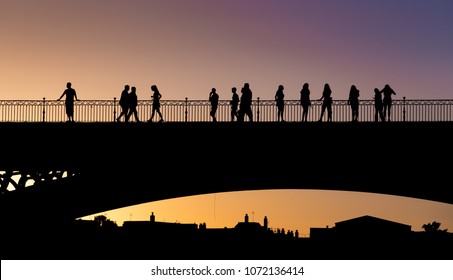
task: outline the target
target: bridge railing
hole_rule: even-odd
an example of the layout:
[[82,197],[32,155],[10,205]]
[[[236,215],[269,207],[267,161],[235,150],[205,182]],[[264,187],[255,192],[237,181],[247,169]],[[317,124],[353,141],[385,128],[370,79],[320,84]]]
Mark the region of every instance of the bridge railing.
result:
[[[0,100],[0,122],[63,122],[67,120],[64,101],[48,100],[44,98],[40,100]],[[391,111],[391,121],[442,122],[448,122],[453,121],[453,100],[408,100],[404,98],[399,100],[393,100]],[[161,111],[166,122],[212,122],[210,115],[210,102],[206,100],[161,100]],[[74,102],[74,119],[78,122],[113,122],[122,110],[115,98],[111,100],[80,100]],[[258,98],[252,101],[253,121],[270,122],[277,121],[277,109],[275,100],[262,100]],[[351,121],[351,110],[346,100],[334,100],[332,106],[332,122],[346,122]],[[302,110],[299,100],[285,100],[284,120],[288,122],[301,122]],[[375,120],[374,100],[360,100],[358,120],[362,122],[371,122]],[[223,122],[231,121],[231,109],[229,100],[220,100],[216,116],[218,121]],[[139,119],[147,122],[151,116],[152,106],[152,100],[139,100],[137,108]],[[316,121],[320,118],[322,101],[313,100],[308,113],[308,121]],[[324,115],[323,121],[327,121],[327,111]],[[133,116],[130,121],[135,121]],[[155,116],[155,122],[159,117]],[[245,121],[249,121],[246,116]]]

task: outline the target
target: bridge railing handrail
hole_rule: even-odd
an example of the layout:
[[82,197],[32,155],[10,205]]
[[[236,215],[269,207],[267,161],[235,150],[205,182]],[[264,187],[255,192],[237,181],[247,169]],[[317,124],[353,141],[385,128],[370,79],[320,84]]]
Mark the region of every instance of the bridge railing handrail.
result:
[[[64,101],[43,99],[41,100],[0,100],[0,122],[63,122],[67,120]],[[453,121],[453,99],[408,99],[404,98],[392,100],[391,117],[392,121],[414,121],[421,122]],[[209,100],[190,100],[186,98],[182,100],[161,100],[161,111],[166,121],[175,122],[208,122],[213,120],[209,114],[211,107]],[[110,100],[80,100],[74,102],[74,117],[76,122],[114,122],[121,111],[117,98]],[[277,109],[275,100],[262,100],[258,98],[252,101],[252,108],[254,121],[269,122],[277,121]],[[332,122],[347,122],[352,119],[351,110],[346,100],[333,100],[332,107]],[[302,107],[299,100],[285,100],[284,120],[288,122],[300,122],[302,117]],[[359,121],[366,122],[375,121],[375,115],[374,100],[360,100],[359,113]],[[219,122],[231,122],[231,109],[230,100],[220,100],[216,116]],[[139,119],[147,122],[151,116],[152,100],[139,100],[137,108]],[[317,121],[321,113],[322,101],[313,100],[308,113],[308,121]],[[322,120],[327,121],[327,111]],[[135,121],[133,116],[130,121]],[[245,121],[249,121],[246,116]]]

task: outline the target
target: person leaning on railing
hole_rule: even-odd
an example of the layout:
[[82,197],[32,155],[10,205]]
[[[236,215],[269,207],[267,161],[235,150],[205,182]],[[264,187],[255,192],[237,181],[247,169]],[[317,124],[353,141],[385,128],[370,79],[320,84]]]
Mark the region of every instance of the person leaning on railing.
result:
[[74,122],[74,99],[78,101],[77,96],[75,89],[72,88],[72,86],[71,82],[68,82],[66,86],[67,87],[66,89],[61,96],[56,100],[60,101],[64,96],[66,96],[65,101],[66,113],[68,118],[68,122]]

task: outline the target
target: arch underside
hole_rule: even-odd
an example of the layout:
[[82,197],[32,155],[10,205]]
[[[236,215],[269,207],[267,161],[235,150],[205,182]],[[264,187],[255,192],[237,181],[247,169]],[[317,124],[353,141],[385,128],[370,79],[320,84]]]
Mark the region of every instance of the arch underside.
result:
[[91,175],[84,173],[40,181],[23,189],[12,190],[7,193],[2,194],[2,215],[8,213],[14,213],[28,217],[37,216],[59,216],[63,219],[72,219],[101,212],[148,202],[197,195],[238,191],[291,189],[308,190],[329,190],[359,192],[400,196],[453,204],[453,197],[449,188],[445,186],[425,188],[418,187],[422,181],[418,178],[418,184],[414,185],[412,180],[406,180],[406,184],[397,184],[399,180],[394,179],[395,185],[388,186],[383,181],[365,182],[350,177],[312,176],[300,174],[293,176],[286,175],[284,181],[278,176],[267,175],[250,176],[223,177],[219,174],[214,176],[178,176],[164,175],[159,180],[145,173],[126,176],[121,175],[106,177],[100,172]]
[[[0,125],[6,136],[3,143],[6,148],[0,156],[1,209],[1,217],[25,217],[38,219],[44,215],[65,218],[74,218],[146,202],[193,195],[246,190],[283,189],[305,189],[336,190],[396,195],[453,204],[453,189],[451,185],[451,165],[447,163],[453,156],[450,132],[453,127],[452,123],[237,123],[177,123],[150,124],[84,123],[33,124]],[[22,172],[25,179],[35,177],[34,184],[24,188],[18,187],[9,188],[12,176],[6,172]]]

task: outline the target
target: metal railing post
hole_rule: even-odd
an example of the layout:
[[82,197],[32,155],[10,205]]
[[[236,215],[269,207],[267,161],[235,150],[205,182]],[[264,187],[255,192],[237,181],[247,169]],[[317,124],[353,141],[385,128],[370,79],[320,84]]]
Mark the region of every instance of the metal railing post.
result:
[[114,97],[113,106],[113,122],[117,121],[116,120],[116,97]]
[[45,113],[46,115],[45,106],[45,99],[47,98],[43,97],[43,106],[42,117],[42,121],[45,122]]
[[189,121],[188,120],[188,99],[189,98],[185,97],[185,122]]
[[259,122],[260,118],[260,97],[257,97],[257,108],[258,106],[257,111],[257,122]]
[[406,120],[406,110],[405,103],[406,97],[403,97],[403,122],[407,121]]

